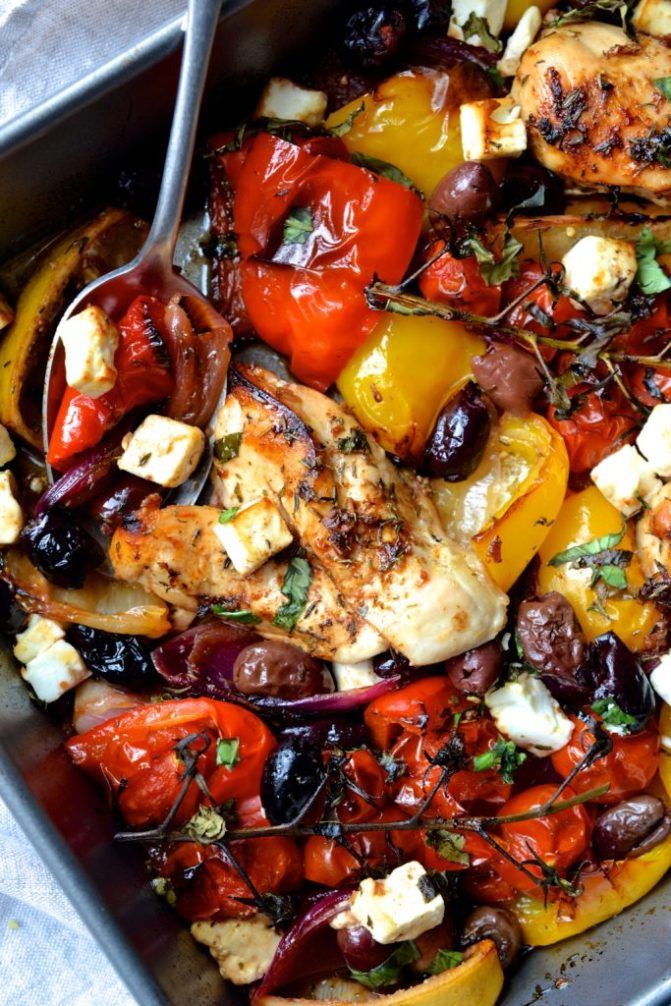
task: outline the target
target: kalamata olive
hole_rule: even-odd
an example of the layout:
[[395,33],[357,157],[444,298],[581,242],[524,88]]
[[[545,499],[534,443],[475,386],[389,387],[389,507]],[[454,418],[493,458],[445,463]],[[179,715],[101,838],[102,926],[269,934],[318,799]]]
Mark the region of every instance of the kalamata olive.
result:
[[265,764],[261,786],[261,801],[268,819],[274,824],[287,823],[295,819],[307,808],[321,784],[324,777],[324,767],[320,748],[305,737],[294,736],[286,739],[269,756]]
[[365,68],[381,66],[392,58],[398,50],[406,31],[405,17],[400,7],[392,4],[379,2],[361,6],[350,15],[346,21],[342,44],[346,57],[350,59],[355,66]]
[[562,702],[581,703],[587,700],[590,692],[590,684],[586,666],[587,646],[582,630],[571,606],[565,597],[555,591],[523,600],[518,609],[516,629],[525,658],[539,673],[553,695]]
[[376,942],[369,930],[362,926],[354,926],[354,927],[337,930],[337,942],[348,968],[359,971],[369,971],[381,964],[390,956],[395,948],[393,945],[382,945]]
[[636,657],[614,632],[609,632],[596,638],[590,645],[590,661],[593,686],[593,703],[598,703],[602,700],[612,699],[623,712],[636,719],[636,723],[626,725],[629,732],[641,729],[656,709],[656,697],[651,685]]
[[599,859],[622,859],[631,854],[638,854],[653,847],[648,841],[653,837],[657,840],[653,844],[658,844],[671,831],[671,823],[666,815],[664,803],[658,798],[648,794],[642,794],[623,801],[603,811],[596,819],[592,836],[592,842]]
[[479,385],[499,409],[510,412],[515,415],[527,416],[533,402],[543,388],[543,380],[539,371],[537,361],[526,351],[517,347],[500,343],[492,343],[485,354],[472,358],[472,371]]
[[466,161],[446,174],[438,183],[431,196],[429,204],[430,209],[447,217],[451,220],[472,223],[478,222],[492,213],[498,202],[498,189],[490,170],[483,163]]
[[380,677],[386,678],[394,676],[398,674],[406,674],[410,666],[408,659],[403,655],[397,652],[391,651],[386,651],[373,658],[373,662],[375,673]]
[[280,640],[262,640],[247,646],[238,656],[233,667],[233,681],[237,689],[245,695],[268,696],[290,699],[299,699],[317,694],[330,693],[336,689],[332,674],[322,662],[311,657],[297,647]]
[[80,654],[84,662],[94,675],[104,678],[114,684],[127,685],[135,687],[157,681],[157,675],[147,649],[139,638],[132,636],[115,634],[82,625],[72,625],[68,631],[68,637]]
[[522,209],[525,216],[540,214],[558,214],[564,211],[565,201],[563,184],[559,177],[538,164],[527,164],[511,162],[500,185],[500,197],[503,211],[515,208]]
[[15,634],[21,631],[25,624],[28,618],[27,614],[22,610],[16,602],[14,589],[7,581],[0,579],[0,631],[10,634]]
[[513,963],[521,948],[523,940],[520,924],[514,915],[505,908],[498,906],[481,906],[472,911],[466,919],[461,938],[462,946],[466,947],[483,939],[492,939],[496,946],[499,958],[503,967],[508,968]]
[[496,681],[501,671],[502,659],[500,646],[495,640],[450,659],[446,664],[446,671],[453,686],[461,693],[483,696]]
[[91,535],[75,521],[71,514],[55,508],[26,523],[21,535],[21,541],[31,561],[50,582],[65,588],[78,588],[83,586],[86,576],[103,562],[105,553]]
[[475,382],[469,381],[443,408],[439,414],[435,427],[426,447],[424,457],[424,468],[427,474],[451,482],[463,481],[478,467],[486,446],[491,426],[490,413]]

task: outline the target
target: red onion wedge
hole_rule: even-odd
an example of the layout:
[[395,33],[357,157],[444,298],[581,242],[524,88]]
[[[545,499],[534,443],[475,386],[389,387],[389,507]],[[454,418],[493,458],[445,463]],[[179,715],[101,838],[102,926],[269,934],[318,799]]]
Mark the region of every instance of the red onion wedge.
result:
[[232,338],[231,326],[210,306],[193,297],[174,297],[167,306],[165,314],[166,328],[165,336],[174,376],[174,390],[167,406],[167,415],[202,428],[209,422],[223,389],[230,357],[229,345]]
[[257,710],[272,713],[279,712],[306,717],[333,715],[342,715],[367,704],[397,687],[401,681],[400,674],[385,679],[370,686],[342,691],[320,694],[293,700],[271,697],[250,698],[251,706]]

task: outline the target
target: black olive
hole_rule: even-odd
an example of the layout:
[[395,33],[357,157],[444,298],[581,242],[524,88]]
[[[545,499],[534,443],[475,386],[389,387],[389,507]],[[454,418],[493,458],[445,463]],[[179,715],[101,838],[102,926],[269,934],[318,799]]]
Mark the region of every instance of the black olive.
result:
[[523,164],[512,162],[500,184],[500,198],[503,210],[508,211],[514,208],[524,210],[524,215],[549,214],[558,214],[564,212],[565,200],[563,184],[559,177],[538,164]]
[[590,662],[593,687],[593,705],[612,699],[622,711],[635,719],[635,723],[626,725],[628,732],[641,730],[656,708],[656,698],[652,687],[636,657],[614,632],[609,632],[596,638],[590,645]]
[[354,926],[354,927],[337,930],[337,944],[343,955],[345,962],[350,969],[366,972],[378,966],[388,959],[395,949],[395,945],[382,945],[376,942],[369,930],[362,926]]
[[364,724],[359,721],[340,716],[314,720],[308,723],[289,727],[282,731],[280,743],[290,743],[292,738],[301,738],[302,742],[309,743],[320,749],[333,749],[350,750],[363,746],[366,741],[366,732]]
[[521,948],[523,940],[520,924],[513,914],[500,906],[482,906],[475,909],[467,918],[463,929],[461,938],[462,946],[466,947],[483,939],[492,939],[496,946],[499,958],[503,967],[507,968],[513,963]]
[[402,654],[392,651],[386,651],[373,658],[373,663],[375,672],[379,677],[386,678],[394,676],[399,674],[406,675],[410,666],[408,659]]
[[429,31],[434,32],[446,32],[449,24],[450,16],[450,5],[441,0],[406,0],[406,7],[407,11],[406,20],[409,29],[419,32]]
[[94,675],[104,678],[115,684],[137,686],[151,683],[157,680],[157,675],[147,649],[138,637],[126,635],[120,635],[81,625],[72,625],[68,632],[68,637],[80,654],[84,662]]
[[478,467],[486,446],[491,426],[490,414],[480,391],[474,382],[470,381],[441,409],[434,429],[425,449],[424,468],[427,474],[451,482],[463,481]]
[[272,824],[284,824],[296,819],[306,810],[322,783],[324,776],[323,760],[320,748],[306,737],[297,734],[286,738],[269,756],[264,767],[261,788],[261,799],[266,815]]
[[663,802],[658,798],[648,794],[643,794],[625,800],[601,812],[596,820],[592,837],[593,846],[600,859],[609,859],[620,860],[631,854],[640,854],[662,841],[668,834],[671,827]]
[[405,18],[399,6],[383,3],[362,5],[350,15],[346,22],[342,44],[346,55],[355,66],[363,68],[378,67],[389,61],[398,50],[406,30]]
[[70,514],[57,507],[26,523],[21,535],[21,541],[32,563],[50,582],[65,588],[81,588],[90,572],[102,564],[105,557],[102,549],[90,534],[76,522]]

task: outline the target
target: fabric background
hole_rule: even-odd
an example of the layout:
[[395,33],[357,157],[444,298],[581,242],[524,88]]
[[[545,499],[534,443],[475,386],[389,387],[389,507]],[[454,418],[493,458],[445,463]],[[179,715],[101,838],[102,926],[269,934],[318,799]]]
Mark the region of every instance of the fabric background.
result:
[[[4,805],[0,805],[0,1006],[134,1006],[134,999],[125,990],[107,960]],[[185,0],[0,0],[0,127],[124,51],[185,9]]]

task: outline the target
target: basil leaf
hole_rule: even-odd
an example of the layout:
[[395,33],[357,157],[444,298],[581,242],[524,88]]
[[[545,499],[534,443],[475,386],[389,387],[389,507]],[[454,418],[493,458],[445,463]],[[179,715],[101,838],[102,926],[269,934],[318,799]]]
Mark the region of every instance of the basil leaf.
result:
[[242,431],[228,434],[216,440],[213,447],[215,458],[223,464],[234,458],[238,455],[242,439]]
[[502,42],[492,34],[487,19],[472,12],[471,11],[468,18],[461,26],[464,36],[465,42],[474,36],[478,36],[481,46],[491,52],[497,53],[501,51],[503,47]]
[[239,511],[240,507],[235,506],[231,508],[227,509],[221,511],[218,521],[219,524],[225,524],[233,520],[236,515]]
[[[658,242],[650,228],[644,228],[636,244],[637,271],[635,281],[646,295],[653,295],[663,292],[671,287],[671,279],[663,270],[657,259],[657,254],[671,251],[671,242]],[[671,83],[671,78],[666,78]]]
[[445,829],[440,829],[426,833],[425,843],[436,851],[441,856],[448,861],[467,866],[471,864],[469,855],[465,850],[465,836]]
[[623,525],[622,529],[618,532],[610,533],[582,544],[572,546],[562,552],[558,553],[549,560],[548,565],[556,567],[569,562],[572,562],[583,557],[595,555],[608,549],[612,548],[620,543],[625,533],[625,526]]
[[666,77],[659,78],[652,80],[655,87],[666,99],[671,100],[671,75]]
[[508,233],[505,239],[502,251],[501,258],[497,261],[492,251],[482,244],[480,240],[471,236],[464,244],[469,247],[472,253],[476,258],[480,268],[480,273],[487,284],[493,286],[498,285],[519,273],[519,256],[523,247],[522,243]]
[[226,609],[220,604],[215,604],[211,606],[211,611],[218,616],[226,618],[231,621],[247,625],[255,625],[260,623],[261,619],[250,610],[230,610]]
[[305,244],[310,233],[314,230],[313,217],[309,208],[305,207],[298,207],[292,209],[284,221],[283,240],[283,244]]
[[289,632],[293,630],[307,603],[307,598],[312,578],[312,571],[310,565],[304,558],[295,557],[289,563],[282,587],[282,593],[289,599],[277,612],[273,620],[273,624]]
[[239,762],[239,749],[240,743],[239,738],[218,738],[216,745],[216,765],[231,768]]
[[437,975],[455,967],[462,963],[464,959],[464,953],[460,951],[441,949],[436,954],[433,960],[427,969],[427,974],[432,975]]
[[635,726],[638,722],[636,717],[624,711],[618,704],[614,698],[608,697],[594,702],[591,707],[594,712],[601,716],[603,724],[607,727],[616,728],[625,728]]
[[362,430],[356,428],[346,436],[337,440],[336,445],[337,449],[343,453],[356,453],[365,454],[370,453],[370,447],[366,436]]
[[526,753],[518,750],[514,742],[503,738],[499,737],[491,749],[473,757],[473,767],[476,772],[484,771],[493,768],[499,771],[503,782],[511,785],[514,781],[514,774],[517,769],[526,759]]
[[415,190],[414,184],[403,171],[394,165],[385,161],[360,152],[352,152],[351,159],[355,165],[369,170],[392,181],[402,185],[407,188]]
[[347,134],[351,129],[355,121],[365,108],[365,102],[362,101],[360,105],[355,108],[347,117],[343,122],[334,126],[329,128],[328,132],[335,137],[341,137]]
[[619,590],[624,590],[628,588],[628,583],[626,571],[619,566],[611,564],[606,564],[594,568],[593,576],[589,587],[593,587],[601,580],[610,587]]
[[627,18],[629,10],[626,0],[594,0],[581,7],[575,7],[555,18],[551,23],[552,28],[575,21],[592,20],[598,12],[613,14],[618,14],[621,20],[623,29],[627,28]]
[[406,941],[398,946],[386,960],[372,970],[364,972],[350,968],[351,976],[369,989],[377,989],[397,982],[403,967],[417,960],[420,956],[420,952],[416,944],[411,941]]

